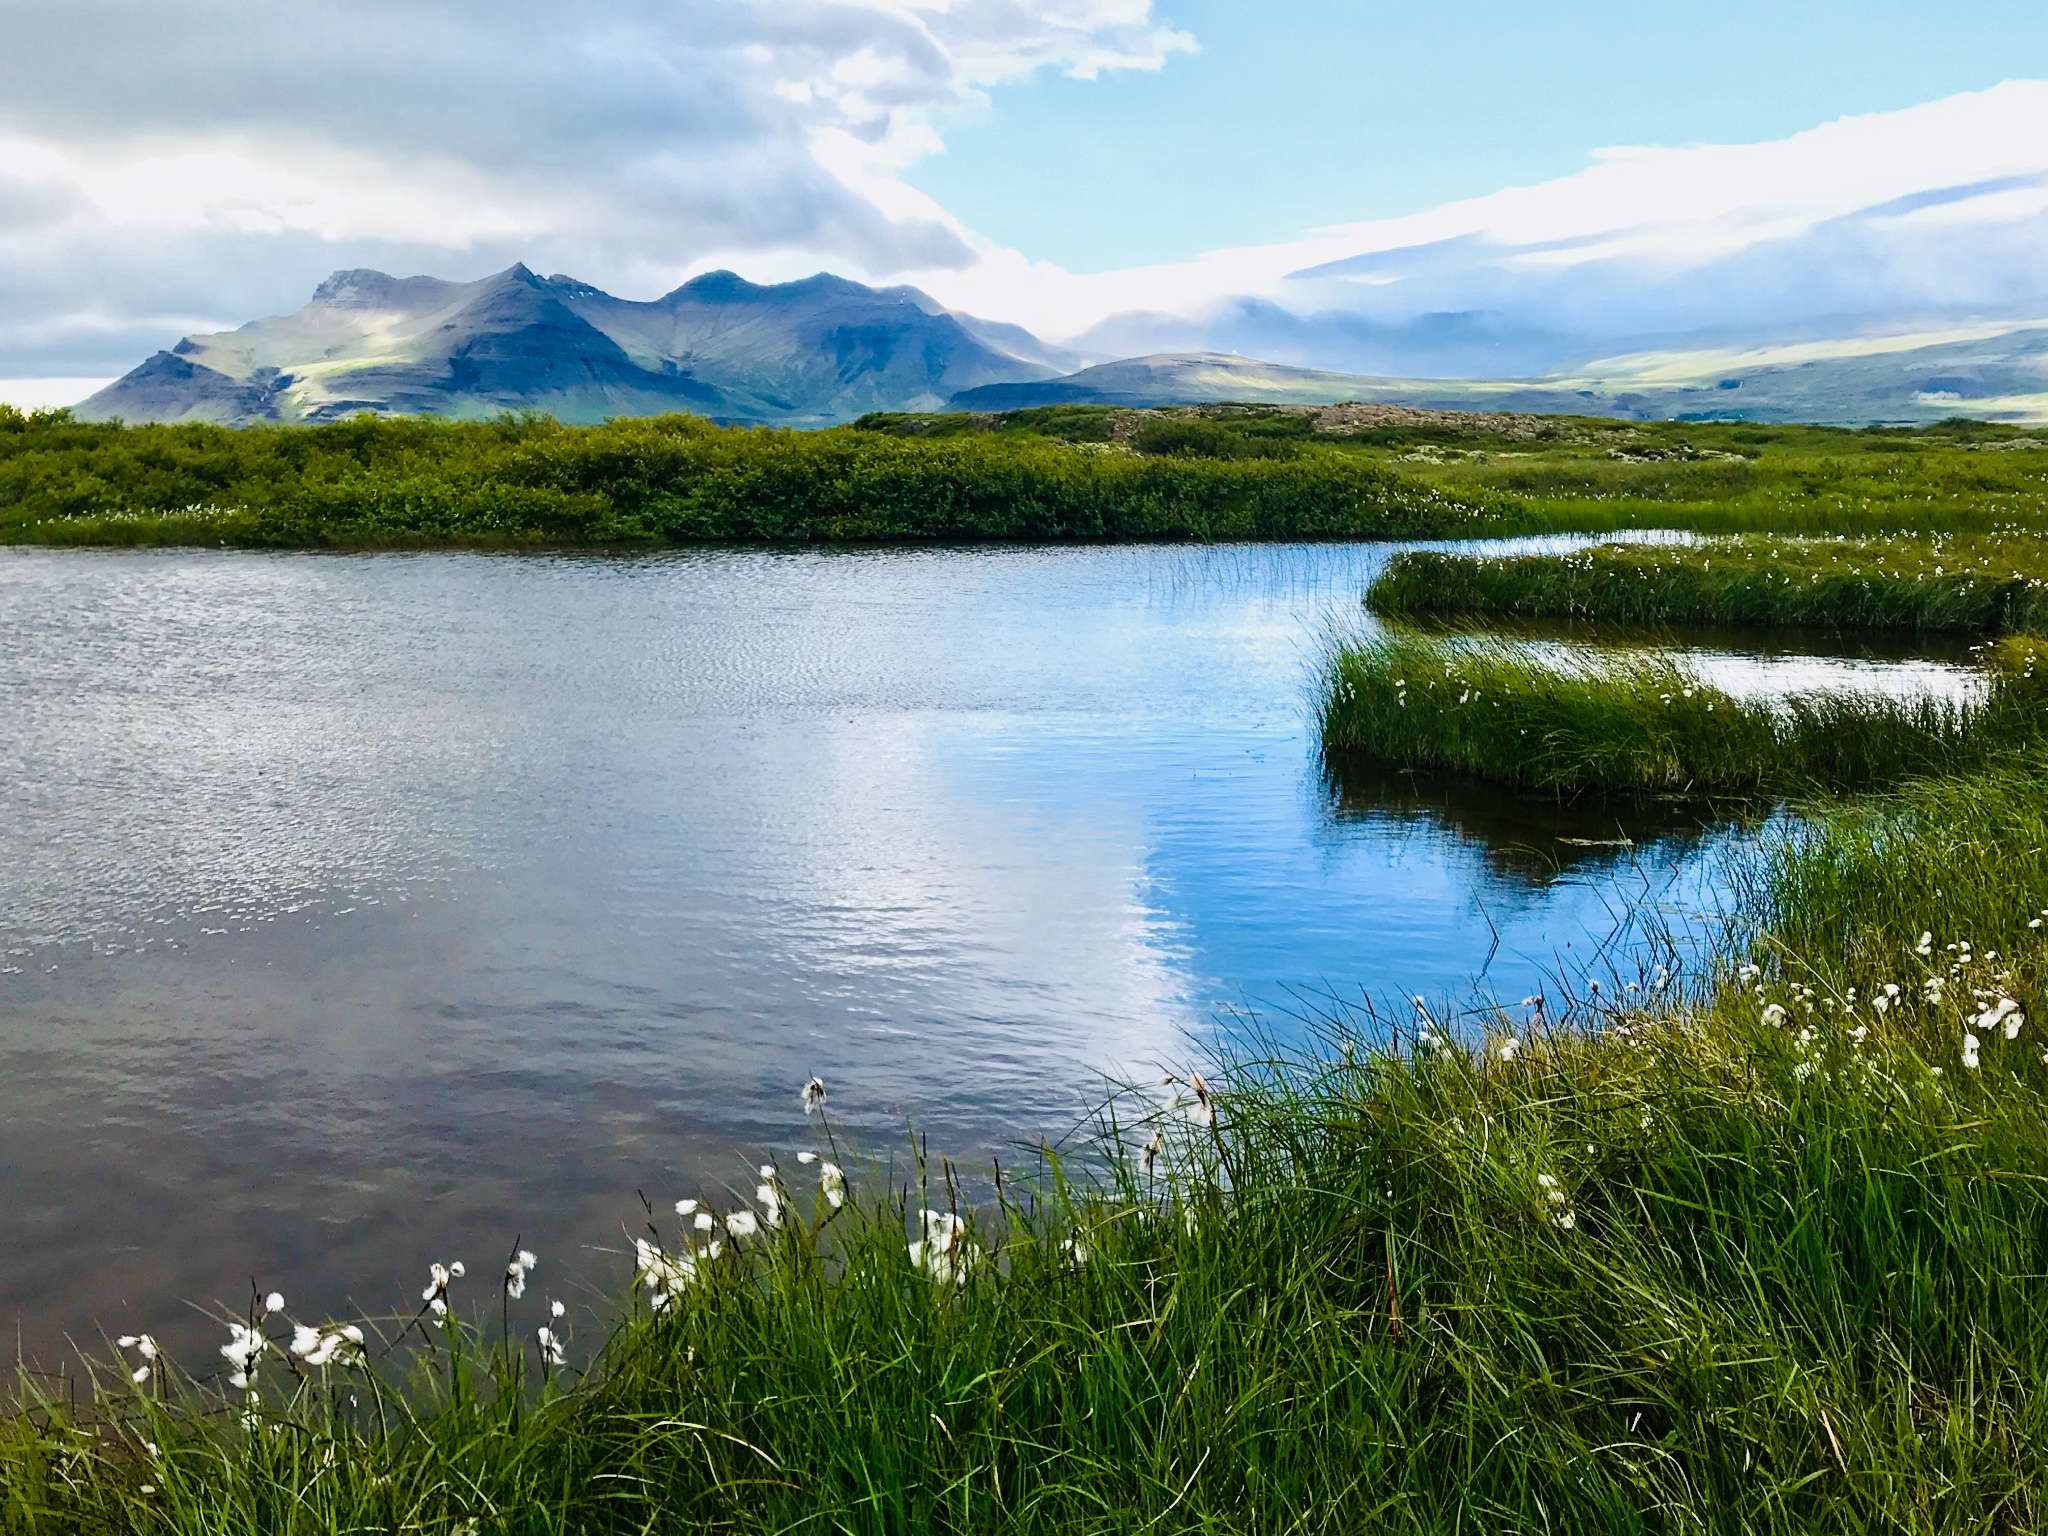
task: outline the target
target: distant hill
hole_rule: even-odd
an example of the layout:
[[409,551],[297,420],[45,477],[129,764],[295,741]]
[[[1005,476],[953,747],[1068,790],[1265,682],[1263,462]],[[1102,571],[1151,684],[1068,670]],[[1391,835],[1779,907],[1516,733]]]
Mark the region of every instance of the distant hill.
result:
[[950,401],[953,410],[998,411],[1065,403],[1141,408],[1234,401],[1283,404],[1377,403],[1426,409],[1562,413],[1640,419],[1751,420],[1770,423],[1919,424],[1960,415],[2014,422],[2048,422],[2048,320],[2006,320],[1870,335],[1649,351],[1598,360],[1568,373],[1525,379],[1400,379],[1295,368],[1227,354],[1168,353],[1101,364],[1059,378],[993,383],[958,392]]
[[780,285],[755,285],[725,271],[706,274],[649,303],[623,300],[565,276],[542,278],[520,265],[472,283],[397,277],[366,269],[336,272],[301,310],[221,333],[188,337],[83,402],[80,416],[134,421],[319,422],[366,411],[476,417],[511,409],[540,409],[572,423],[685,409],[725,420],[815,426],[848,420],[868,411],[935,409],[959,391],[994,383],[1048,378],[1084,361],[1015,327],[954,314],[912,287],[876,289],[827,274]]

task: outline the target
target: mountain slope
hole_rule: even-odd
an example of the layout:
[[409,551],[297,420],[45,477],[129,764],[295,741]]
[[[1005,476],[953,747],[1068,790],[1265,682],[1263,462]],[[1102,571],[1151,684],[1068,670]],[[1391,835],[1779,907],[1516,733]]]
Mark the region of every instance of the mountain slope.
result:
[[565,276],[541,279],[522,265],[468,284],[358,270],[335,273],[297,313],[253,322],[231,332],[188,337],[84,402],[81,416],[139,421],[314,422],[368,411],[471,417],[535,408],[577,422],[685,409],[729,420],[820,426],[878,409],[933,409],[958,390],[1054,375],[1068,358],[1022,331],[954,315],[912,288],[875,289],[824,274],[792,284],[754,285],[725,272],[704,275],[651,303],[622,300]]
[[996,411],[1059,403],[1088,403],[1139,408],[1229,401],[1312,404],[1358,401],[1432,409],[1559,413],[1645,419],[1741,420],[1843,424],[1924,424],[1959,415],[2014,422],[2048,422],[2048,322],[2034,318],[1748,346],[1682,347],[1601,359],[1567,373],[1524,379],[1402,379],[1302,369],[1216,353],[1169,353],[1108,363],[1052,380],[990,385],[956,394],[951,403],[955,410]]

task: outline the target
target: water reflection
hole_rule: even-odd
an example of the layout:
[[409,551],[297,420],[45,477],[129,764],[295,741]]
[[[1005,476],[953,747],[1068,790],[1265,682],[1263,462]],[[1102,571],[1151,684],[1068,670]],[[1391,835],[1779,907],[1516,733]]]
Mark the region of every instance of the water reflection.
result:
[[1597,962],[1656,920],[1695,926],[1716,901],[1713,854],[1741,829],[1684,827],[1396,784],[1371,801],[1333,799],[1316,763],[1311,691],[1329,633],[1365,624],[1358,602],[1386,547],[727,553],[622,559],[0,552],[0,1199],[13,1241],[0,1254],[0,1300],[33,1355],[104,1323],[202,1346],[211,1335],[179,1305],[275,1282],[309,1313],[392,1305],[432,1260],[500,1253],[517,1233],[545,1257],[549,1285],[610,1285],[638,1190],[669,1199],[707,1180],[748,1187],[756,1149],[800,1145],[796,1085],[821,1072],[846,1133],[873,1149],[899,1146],[909,1122],[969,1158],[1066,1129],[1114,1073],[1201,1050],[1235,1006],[1267,1009],[1301,995],[1522,994],[1562,965]]

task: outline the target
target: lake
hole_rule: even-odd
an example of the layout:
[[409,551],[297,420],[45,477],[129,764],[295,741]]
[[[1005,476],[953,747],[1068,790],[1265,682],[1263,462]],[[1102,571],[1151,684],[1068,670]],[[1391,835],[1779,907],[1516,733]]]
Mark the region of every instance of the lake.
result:
[[[302,1315],[400,1308],[438,1257],[490,1273],[517,1236],[544,1258],[538,1283],[594,1305],[617,1293],[640,1204],[725,1184],[747,1190],[762,1153],[808,1145],[797,1088],[821,1074],[842,1132],[881,1155],[916,1131],[970,1163],[1073,1132],[1112,1078],[1200,1060],[1255,1016],[1286,1038],[1317,1009],[1525,995],[1582,966],[1628,971],[1649,924],[1692,933],[1722,899],[1715,863],[1739,831],[1408,784],[1335,796],[1314,752],[1314,685],[1332,631],[1366,627],[1358,598],[1391,545],[668,554],[641,558],[0,551],[0,1185],[10,1239],[0,1253],[0,1301],[30,1352],[51,1360],[66,1337],[146,1328],[197,1351],[215,1336],[190,1305],[279,1285]],[[1871,686],[1962,687],[1953,665],[1720,654],[1701,662],[1762,690],[1843,675]]]

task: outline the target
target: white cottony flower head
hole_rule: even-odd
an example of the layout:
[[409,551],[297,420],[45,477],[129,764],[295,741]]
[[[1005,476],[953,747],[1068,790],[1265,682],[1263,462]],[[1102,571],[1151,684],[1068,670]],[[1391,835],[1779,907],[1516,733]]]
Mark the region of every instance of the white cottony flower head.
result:
[[558,1319],[566,1316],[566,1305],[558,1300],[551,1300],[549,1304],[549,1312],[552,1317]]
[[697,1211],[699,1203],[696,1199],[682,1199],[675,1202],[674,1208],[677,1214],[683,1216],[688,1216]]
[[716,1225],[715,1219],[710,1211],[700,1210],[693,1217],[693,1227],[700,1231],[711,1231]]
[[966,1223],[955,1214],[925,1209],[920,1214],[925,1233],[924,1239],[910,1244],[908,1250],[911,1264],[925,1270],[942,1283],[965,1284],[972,1256],[966,1245]]
[[464,1264],[460,1261],[454,1261],[449,1264],[448,1269],[450,1276],[458,1279],[463,1277],[466,1273]]
[[651,1299],[657,1310],[666,1306],[670,1295],[696,1279],[696,1266],[694,1256],[687,1254],[670,1256],[645,1238],[636,1239],[636,1276],[652,1294]]
[[360,1359],[364,1336],[360,1328],[353,1325],[317,1329],[297,1324],[290,1350],[310,1367],[322,1367],[339,1361],[346,1364],[357,1363]]
[[537,1256],[529,1250],[520,1249],[517,1254],[514,1262],[523,1269],[529,1272],[536,1268],[538,1263]]
[[1062,1242],[1061,1251],[1070,1265],[1077,1268],[1084,1266],[1089,1262],[1091,1255],[1089,1248],[1080,1240],[1070,1236]]
[[134,1350],[143,1361],[153,1361],[158,1357],[159,1347],[152,1335],[144,1333],[137,1335],[125,1335],[118,1339],[117,1343],[120,1348]]
[[764,1183],[756,1187],[755,1196],[762,1209],[762,1219],[769,1228],[778,1229],[781,1224],[781,1199],[774,1185]]
[[739,1210],[732,1213],[726,1220],[726,1230],[736,1238],[750,1237],[758,1233],[758,1221],[751,1211]]
[[456,1271],[441,1263],[435,1262],[430,1265],[430,1277],[428,1286],[422,1291],[422,1300],[430,1303],[444,1296],[447,1289]]
[[822,1163],[820,1171],[821,1192],[831,1208],[838,1209],[844,1204],[846,1193],[845,1174],[839,1166],[830,1162]]
[[1979,1051],[1980,1045],[1978,1037],[1973,1033],[1965,1033],[1962,1052],[1962,1063],[1967,1069],[1976,1070],[1980,1065]]
[[282,1312],[285,1307],[285,1299],[280,1291],[271,1291],[265,1298],[265,1311],[272,1314]]
[[800,1165],[807,1166],[818,1161],[818,1154],[811,1151],[802,1151],[796,1154],[796,1160]]
[[1933,947],[1933,936],[1931,931],[1924,931],[1916,946],[1915,953],[1924,958],[1931,956]]
[[1762,1012],[1762,1023],[1775,1027],[1781,1027],[1785,1024],[1787,1017],[1787,1012],[1783,1005],[1776,1003],[1771,1003]]
[[2009,997],[2002,997],[1978,1013],[1973,1023],[1973,1029],[1981,1030],[1988,1035],[1994,1028],[2003,1027],[2005,1036],[2008,1040],[2016,1038],[2024,1022],[2024,1014],[2016,1001]]
[[764,1164],[759,1167],[758,1172],[760,1179],[764,1181],[773,1181],[777,1176],[775,1168],[772,1164]]
[[1509,1036],[1500,1043],[1497,1052],[1499,1059],[1504,1062],[1511,1062],[1519,1051],[1522,1043],[1515,1037]]
[[559,1367],[565,1363],[565,1350],[563,1341],[550,1327],[542,1326],[536,1331],[536,1338],[544,1366],[551,1368]]
[[827,1101],[827,1090],[821,1079],[814,1076],[804,1084],[800,1094],[800,1101],[805,1115],[817,1113],[823,1110]]
[[230,1322],[230,1342],[220,1347],[219,1353],[238,1371],[246,1371],[268,1347],[268,1342],[260,1331],[237,1322]]
[[1158,1160],[1164,1149],[1163,1133],[1157,1128],[1145,1144],[1142,1150],[1143,1171],[1148,1179],[1152,1177]]
[[437,1318],[444,1318],[448,1315],[449,1309],[448,1304],[444,1298],[437,1295],[429,1300],[428,1306],[432,1314]]

